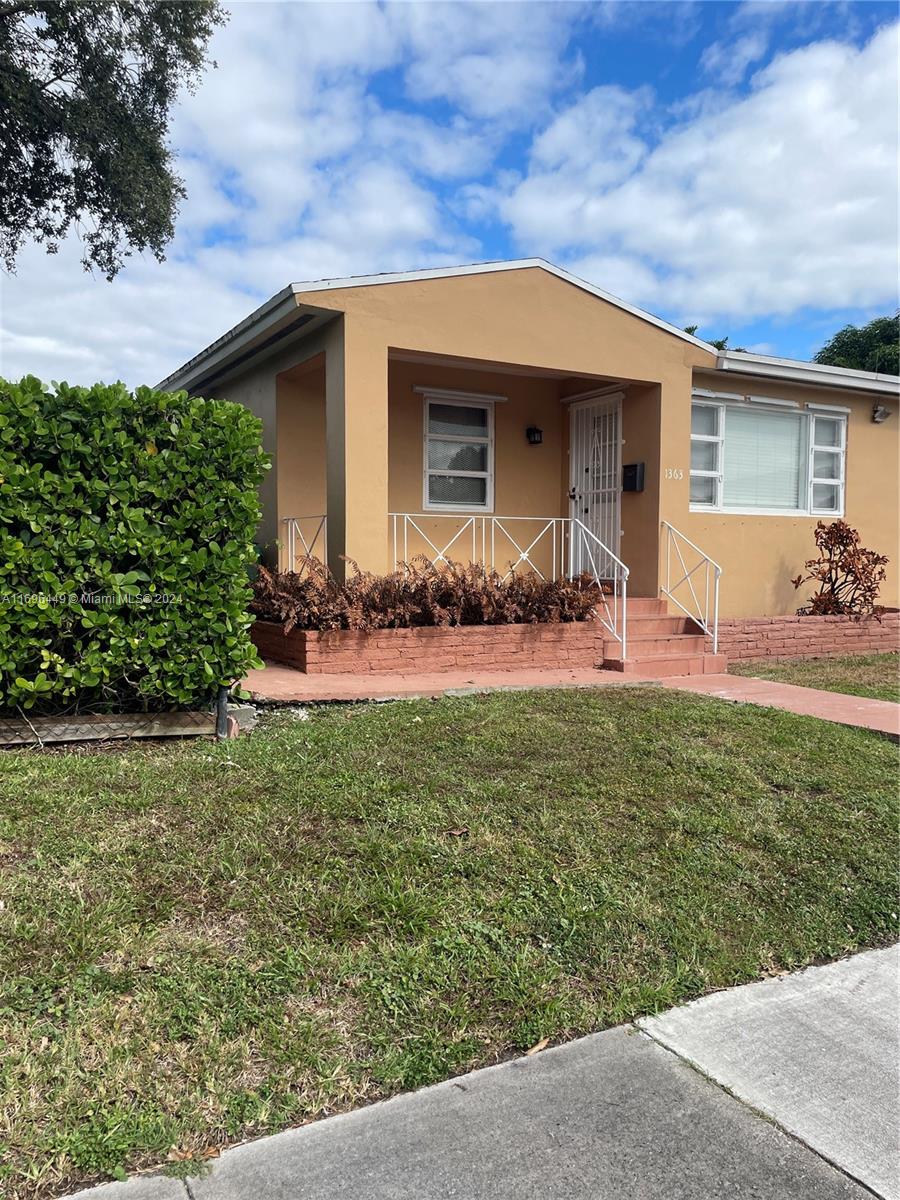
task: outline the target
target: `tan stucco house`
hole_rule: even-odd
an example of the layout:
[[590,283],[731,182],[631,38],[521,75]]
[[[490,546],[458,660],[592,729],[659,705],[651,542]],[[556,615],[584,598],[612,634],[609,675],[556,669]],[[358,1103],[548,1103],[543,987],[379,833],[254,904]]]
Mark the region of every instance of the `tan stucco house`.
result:
[[715,348],[540,259],[291,284],[162,382],[161,386],[241,401],[261,417],[274,466],[265,483],[262,540],[267,558],[289,567],[309,549],[339,572],[346,555],[368,571],[383,572],[417,554],[557,573],[588,571],[607,582],[612,595],[607,620],[613,637],[624,635],[624,597],[662,597],[697,619],[713,638],[718,617],[788,613],[798,606],[791,580],[812,554],[815,521],[843,516],[860,530],[866,544],[892,557],[883,603],[898,603],[898,459],[900,452],[899,378]]

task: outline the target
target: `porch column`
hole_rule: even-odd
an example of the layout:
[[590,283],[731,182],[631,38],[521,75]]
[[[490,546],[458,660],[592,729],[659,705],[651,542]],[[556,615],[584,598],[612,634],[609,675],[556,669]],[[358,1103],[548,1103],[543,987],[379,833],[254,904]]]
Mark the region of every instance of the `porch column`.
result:
[[[662,383],[661,394],[659,489],[659,522],[665,520],[681,531],[688,532],[689,524],[692,374],[689,368]],[[666,539],[660,526],[658,557],[659,586],[665,585],[665,566],[664,559]]]
[[643,462],[645,467],[644,491],[621,494],[622,557],[629,567],[629,594],[636,596],[657,596],[659,584],[658,568],[659,564],[660,513],[662,388],[659,384],[634,383],[627,386],[622,408],[623,463]]
[[388,531],[388,391],[387,346],[370,333],[360,323],[345,315],[341,323],[341,348],[336,345],[326,360],[326,413],[328,544],[329,564],[334,574],[342,579],[345,567],[341,555],[354,559],[361,569],[381,574],[389,570]]

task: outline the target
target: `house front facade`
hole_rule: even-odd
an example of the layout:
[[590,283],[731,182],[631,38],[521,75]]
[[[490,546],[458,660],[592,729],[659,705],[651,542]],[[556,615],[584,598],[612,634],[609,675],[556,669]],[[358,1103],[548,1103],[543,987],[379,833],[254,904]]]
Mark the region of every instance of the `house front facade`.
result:
[[273,466],[265,485],[260,539],[268,561],[292,568],[311,552],[340,574],[346,557],[378,574],[418,555],[549,574],[588,573],[605,584],[612,635],[623,633],[626,598],[664,598],[671,612],[684,612],[712,636],[718,618],[791,613],[799,602],[791,582],[812,555],[815,522],[842,517],[858,528],[865,544],[892,557],[882,603],[898,605],[898,378],[717,349],[537,259],[291,285],[160,384],[247,404],[261,419]]

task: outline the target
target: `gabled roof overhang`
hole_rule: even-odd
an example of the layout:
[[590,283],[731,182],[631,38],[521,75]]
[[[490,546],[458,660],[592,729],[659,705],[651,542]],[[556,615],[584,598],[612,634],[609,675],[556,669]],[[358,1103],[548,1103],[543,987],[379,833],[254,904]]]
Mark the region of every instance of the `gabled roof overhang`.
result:
[[[459,266],[292,283],[276,294],[238,324],[159,383],[160,389],[187,389],[195,393],[295,339],[301,339],[339,315],[339,310],[327,306],[327,293],[343,290],[537,268],[716,357],[714,366],[697,368],[884,395],[897,395],[900,390],[900,377],[832,367],[738,351],[719,352],[712,345],[542,259],[528,258]],[[321,307],[305,298],[319,293],[322,297]]]
[[715,348],[658,317],[632,305],[575,276],[554,264],[537,257],[412,271],[292,283],[263,304],[249,316],[168,376],[158,386],[165,389],[185,388],[194,391],[244,365],[270,345],[272,336],[282,333],[292,316],[311,316],[312,320],[297,325],[295,332],[302,337],[337,314],[336,310],[298,302],[297,297],[321,294],[323,306],[327,305],[326,294],[347,289],[369,287],[529,269],[542,270],[712,355],[716,353]]

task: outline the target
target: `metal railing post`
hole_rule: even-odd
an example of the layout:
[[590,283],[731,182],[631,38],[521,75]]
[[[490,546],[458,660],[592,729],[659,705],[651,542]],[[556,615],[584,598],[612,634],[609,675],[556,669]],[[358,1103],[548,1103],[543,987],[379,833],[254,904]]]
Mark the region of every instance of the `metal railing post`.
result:
[[719,600],[719,585],[721,573],[721,569],[717,565],[715,569],[714,586],[714,603],[713,626],[713,653],[718,654],[718,622]]
[[[668,522],[663,520],[662,524],[666,537],[666,584],[661,590],[665,596],[692,620],[699,624],[705,635],[712,639],[713,653],[718,653],[718,616],[720,581],[722,568],[698,546]],[[683,574],[673,586],[671,579],[671,552],[673,545],[677,551]],[[693,612],[675,594],[681,585],[687,583],[695,607]],[[693,577],[702,565],[704,572],[704,593],[702,603],[695,590]],[[685,562],[681,542],[699,555],[699,561],[689,568]],[[714,574],[712,612],[710,612],[710,569]]]

